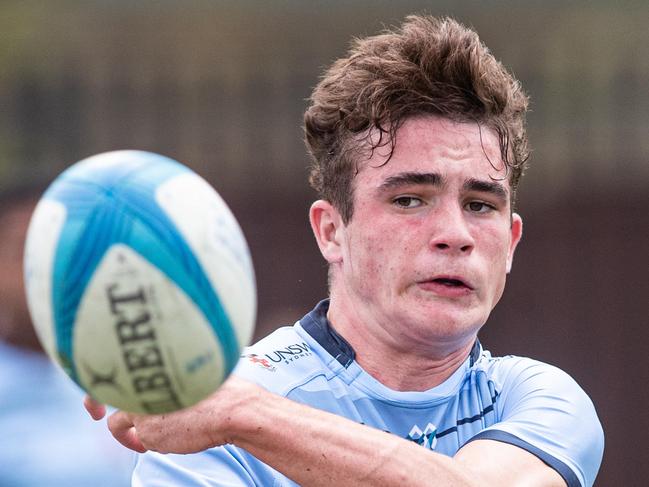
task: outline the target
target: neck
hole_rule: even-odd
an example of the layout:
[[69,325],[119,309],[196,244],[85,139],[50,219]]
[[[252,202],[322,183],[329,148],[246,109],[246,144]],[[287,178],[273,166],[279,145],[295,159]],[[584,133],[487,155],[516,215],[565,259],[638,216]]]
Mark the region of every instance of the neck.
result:
[[356,360],[362,368],[385,386],[398,391],[424,391],[439,385],[451,376],[469,356],[476,338],[475,334],[467,337],[436,337],[436,339],[410,339],[402,334],[393,334],[386,330],[399,330],[393,323],[383,326],[376,322],[377,318],[357,307],[345,307],[332,296],[327,317],[333,328],[350,343],[356,354]]

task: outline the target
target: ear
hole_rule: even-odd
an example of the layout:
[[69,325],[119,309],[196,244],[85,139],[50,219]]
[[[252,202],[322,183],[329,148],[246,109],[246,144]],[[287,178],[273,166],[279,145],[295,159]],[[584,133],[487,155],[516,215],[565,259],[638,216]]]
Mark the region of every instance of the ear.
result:
[[343,224],[341,216],[334,206],[330,203],[324,200],[317,200],[310,207],[309,217],[312,229],[322,255],[330,264],[342,261],[341,240]]
[[511,219],[511,226],[510,230],[511,234],[511,238],[509,250],[507,259],[506,272],[510,274],[513,262],[514,253],[518,244],[521,240],[523,229],[523,224],[521,216],[517,213],[513,213]]

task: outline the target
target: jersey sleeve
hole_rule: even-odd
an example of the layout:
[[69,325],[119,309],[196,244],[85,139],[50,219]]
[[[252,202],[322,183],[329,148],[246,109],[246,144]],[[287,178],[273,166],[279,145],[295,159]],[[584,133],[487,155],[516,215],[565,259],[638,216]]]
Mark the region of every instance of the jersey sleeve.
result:
[[604,444],[604,434],[593,404],[588,396],[570,376],[556,367],[531,360],[511,357],[500,362],[506,371],[503,378],[498,405],[500,420],[469,440],[488,439],[509,443],[522,448],[537,456],[561,475],[569,487],[589,487],[593,485],[602,459]]
[[132,477],[132,487],[173,487],[177,486],[190,487],[252,487],[260,485],[272,487],[292,487],[297,486],[281,474],[258,460],[243,450],[229,445],[221,447],[213,448],[199,453],[187,455],[165,454],[150,452],[140,455]]
[[212,451],[191,455],[160,454],[149,452],[140,456],[133,474],[132,487],[168,487],[178,485],[190,487],[243,486],[255,486],[254,481],[234,454],[222,448]]

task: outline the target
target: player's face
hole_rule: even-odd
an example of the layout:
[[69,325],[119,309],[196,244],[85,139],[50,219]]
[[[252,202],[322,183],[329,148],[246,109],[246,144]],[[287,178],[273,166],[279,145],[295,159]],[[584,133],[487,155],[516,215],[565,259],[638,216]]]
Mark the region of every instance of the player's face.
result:
[[417,340],[446,339],[466,342],[474,336],[502,295],[506,277],[522,228],[520,216],[511,214],[509,184],[505,175],[497,137],[492,131],[473,123],[457,123],[434,117],[409,119],[398,131],[394,154],[388,162],[378,151],[362,166],[354,181],[354,213],[348,224],[342,227],[341,257],[336,285],[342,284],[358,318],[386,328],[393,337],[397,326],[399,338],[409,338]]

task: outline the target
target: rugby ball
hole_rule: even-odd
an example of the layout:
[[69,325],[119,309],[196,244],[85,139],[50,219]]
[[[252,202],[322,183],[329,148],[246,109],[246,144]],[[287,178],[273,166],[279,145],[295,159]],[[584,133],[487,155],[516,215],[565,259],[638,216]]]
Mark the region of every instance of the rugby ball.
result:
[[249,250],[237,221],[221,197],[206,181],[181,163],[160,155],[139,151],[115,151],[89,157],[68,168],[50,185],[37,205],[30,222],[25,247],[25,285],[30,314],[44,349],[71,379],[95,399],[126,411],[151,414],[167,412],[190,406],[216,390],[234,368],[242,348],[250,343],[256,316],[256,284]]

